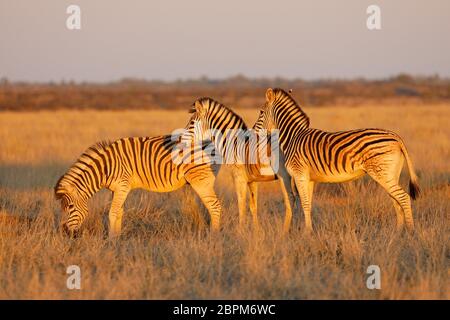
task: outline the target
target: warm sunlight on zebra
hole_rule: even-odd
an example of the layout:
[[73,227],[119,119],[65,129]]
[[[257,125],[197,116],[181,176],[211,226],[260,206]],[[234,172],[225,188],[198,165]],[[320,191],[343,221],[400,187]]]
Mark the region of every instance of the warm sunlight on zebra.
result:
[[[278,170],[271,170],[272,163],[260,161],[265,159],[255,159],[258,161],[250,161],[253,156],[260,153],[265,148],[271,148],[268,144],[261,145],[260,140],[252,139],[242,139],[241,133],[245,134],[249,132],[253,132],[257,135],[261,130],[261,123],[256,122],[253,128],[249,130],[242,118],[229,108],[218,102],[210,98],[205,97],[197,100],[193,105],[191,112],[195,112],[198,116],[200,120],[200,125],[199,129],[206,139],[211,139],[217,151],[225,160],[224,164],[231,166],[238,201],[240,225],[243,225],[246,215],[247,191],[250,196],[250,210],[252,215],[254,227],[258,228],[257,204],[258,186],[257,182],[264,182],[279,179],[285,205],[285,214],[284,231],[288,230],[292,216],[292,210],[296,205],[298,197],[296,188],[284,166],[284,162],[277,149],[276,152],[279,162],[279,166]],[[217,132],[220,134],[211,136],[213,132]],[[234,161],[226,163],[230,159]]]
[[[167,136],[126,138],[111,142],[99,143],[86,150],[69,170],[60,178],[55,187],[56,198],[60,200],[62,208],[67,217],[63,224],[64,229],[72,236],[77,233],[88,213],[88,200],[98,191],[103,188],[107,188],[113,192],[113,198],[109,214],[110,238],[119,235],[121,230],[123,211],[123,206],[128,194],[132,189],[141,188],[157,192],[170,192],[189,184],[196,192],[208,210],[211,218],[211,227],[214,232],[219,229],[222,208],[214,190],[215,179],[220,166],[209,163],[203,154],[201,162],[191,158],[188,163],[173,163],[173,153],[179,142],[172,134]],[[193,130],[196,119],[194,114],[187,126],[187,131]],[[192,157],[198,156],[196,150],[192,150]]]
[[[419,194],[418,180],[405,146],[401,138],[393,132],[381,129],[362,129],[338,132],[327,132],[309,127],[309,118],[291,96],[282,89],[273,89],[269,88],[266,92],[266,102],[260,113],[258,120],[262,123],[262,127],[269,130],[278,129],[280,147],[285,159],[285,163],[288,173],[294,178],[300,197],[305,217],[306,231],[312,231],[311,208],[314,184],[318,182],[334,183],[352,180],[367,174],[382,186],[388,193],[392,199],[397,215],[397,228],[401,230],[406,220],[407,229],[414,229],[414,224],[410,198],[415,199]],[[409,195],[399,186],[399,179],[405,159],[410,174]]]

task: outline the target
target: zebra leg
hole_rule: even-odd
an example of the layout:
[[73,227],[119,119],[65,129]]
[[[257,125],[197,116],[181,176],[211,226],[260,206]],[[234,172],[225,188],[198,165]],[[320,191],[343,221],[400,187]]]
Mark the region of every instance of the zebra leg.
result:
[[283,231],[286,234],[289,230],[291,224],[292,218],[292,208],[296,207],[295,201],[296,202],[293,191],[293,187],[292,182],[292,178],[286,170],[280,168],[278,175],[280,179],[280,184],[283,196],[285,207],[285,218],[284,222]]
[[309,178],[301,176],[295,176],[295,181],[299,194],[301,201],[301,203],[305,218],[305,231],[310,234],[313,230],[312,226],[311,213],[311,201],[313,185],[309,179]]
[[309,196],[311,207],[312,207],[313,192],[314,190],[314,181],[309,181],[308,188],[309,192]]
[[[401,187],[398,183],[381,181],[376,180],[389,194],[394,201],[395,201],[394,205],[396,209],[397,217],[397,229],[401,231],[403,224],[403,213],[404,215],[404,219],[409,230],[414,230],[414,224],[412,214],[410,197]],[[400,212],[398,207],[401,207],[402,212]]]
[[397,230],[400,231],[403,229],[404,223],[404,215],[403,211],[401,207],[398,203],[394,198],[391,198],[392,201],[396,212],[397,222]]
[[257,208],[258,192],[258,186],[257,182],[249,182],[248,185],[250,196],[250,210],[252,215],[254,228],[259,230],[259,225]]
[[[406,225],[408,229],[413,230],[414,228],[414,223],[412,213],[410,196],[403,190],[399,184],[386,184],[384,187],[390,195],[397,203],[401,208],[403,212]],[[397,223],[401,220],[401,224],[404,220],[402,219],[397,219]],[[401,226],[397,226],[399,230]]]
[[[405,213],[402,208],[399,204],[396,199],[392,198],[391,198],[395,209],[397,220],[397,230],[400,231],[403,229],[404,225],[404,217]],[[398,157],[398,160],[394,162],[396,165],[392,167],[391,173],[392,179],[395,184],[399,185],[399,181],[404,161],[403,162],[403,157]]]
[[[312,212],[313,193],[314,189],[314,185],[315,185],[314,181],[309,181],[308,185],[309,197],[310,208],[310,212]],[[311,228],[312,231],[312,226]],[[312,225],[312,223],[310,224]]]
[[212,231],[218,231],[220,226],[220,221],[222,210],[221,205],[214,190],[215,177],[212,173],[208,178],[203,177],[200,179],[196,179],[190,180],[189,177],[186,177],[191,186],[200,198],[203,203],[207,209],[210,215],[211,223],[211,227]]
[[414,223],[412,213],[410,196],[403,190],[399,184],[399,179],[403,164],[403,156],[401,153],[389,154],[389,158],[385,159],[379,159],[373,158],[373,162],[366,164],[368,174],[385,189],[393,200],[397,216],[397,229],[401,231],[404,220],[409,230],[414,229]]
[[243,176],[242,171],[241,171],[237,169],[233,169],[233,176],[236,192],[238,204],[239,216],[239,223],[240,227],[244,226],[245,225],[246,217],[246,212],[247,192],[247,188],[248,182]]
[[111,206],[109,213],[109,237],[112,238],[119,236],[121,232],[122,219],[123,213],[123,205],[130,190],[128,187],[114,191],[113,198]]
[[299,195],[295,184],[295,180],[292,176],[291,178],[291,185],[292,195],[294,199],[294,204],[292,210],[294,210],[295,211],[300,209],[300,200]]

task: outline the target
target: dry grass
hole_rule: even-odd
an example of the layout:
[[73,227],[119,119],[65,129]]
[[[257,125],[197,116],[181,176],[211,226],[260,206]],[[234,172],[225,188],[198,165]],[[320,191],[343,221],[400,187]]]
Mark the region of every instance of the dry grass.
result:
[[[106,214],[110,200],[108,192],[100,192],[91,203],[91,212],[82,237],[74,241],[62,236],[57,228],[59,208],[53,197],[52,188],[57,179],[87,146],[100,139],[163,134],[185,125],[189,114],[179,111],[69,112],[1,113],[0,121],[0,298],[88,299],[93,298],[156,298],[307,299],[328,298],[359,299],[449,298],[449,261],[450,129],[447,123],[450,112],[449,106],[395,107],[378,106],[306,108],[314,127],[331,130],[365,127],[381,127],[396,131],[404,138],[419,175],[423,193],[421,198],[413,203],[417,229],[414,234],[396,234],[394,209],[387,195],[374,183],[367,179],[340,185],[319,185],[314,196],[313,213],[315,234],[308,237],[298,231],[304,226],[301,217],[296,219],[296,228],[284,239],[280,233],[284,208],[277,182],[261,184],[260,205],[261,234],[254,234],[251,229],[241,231],[237,229],[237,209],[231,181],[225,167],[220,173],[217,188],[224,205],[223,230],[219,236],[211,239],[204,224],[199,223],[195,216],[206,215],[189,187],[167,195],[134,190],[126,204],[123,236],[116,243],[104,239]],[[66,290],[66,267],[73,264],[80,265],[82,273],[82,291]],[[372,264],[380,265],[382,275],[382,290],[366,289],[366,267]],[[256,119],[256,110],[238,110],[250,124]],[[405,186],[408,178],[405,172],[401,181]]]

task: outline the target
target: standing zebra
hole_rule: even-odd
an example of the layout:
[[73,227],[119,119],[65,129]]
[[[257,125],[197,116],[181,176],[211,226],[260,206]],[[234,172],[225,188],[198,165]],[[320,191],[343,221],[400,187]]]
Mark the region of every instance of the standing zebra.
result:
[[[239,214],[239,222],[241,226],[245,222],[247,189],[250,195],[250,210],[252,215],[254,227],[258,228],[257,205],[257,182],[272,181],[279,178],[285,204],[285,216],[284,229],[286,232],[289,227],[292,216],[292,207],[294,207],[298,196],[295,186],[285,168],[283,164],[283,159],[279,159],[280,162],[279,169],[276,174],[268,163],[249,161],[249,157],[256,154],[258,149],[261,145],[257,143],[255,139],[247,139],[243,140],[239,133],[246,132],[248,129],[242,118],[230,109],[218,102],[210,98],[205,97],[194,102],[193,107],[190,112],[195,113],[200,120],[198,130],[207,139],[212,140],[215,149],[222,157],[226,157],[225,161],[228,161],[230,157],[235,158],[231,164],[233,177],[238,200]],[[256,122],[253,128],[253,133],[258,133],[261,129],[261,122]],[[218,136],[210,136],[213,131],[220,132]]]
[[[187,184],[191,185],[208,210],[211,217],[211,230],[218,230],[220,222],[221,210],[221,205],[214,191],[215,178],[220,167],[212,164],[203,155],[202,162],[192,160],[187,163],[176,164],[172,161],[173,153],[179,141],[169,134],[165,136],[124,138],[113,142],[103,142],[95,145],[86,150],[69,170],[60,178],[55,187],[56,198],[60,200],[63,211],[67,214],[67,220],[63,225],[65,230],[72,235],[78,231],[88,213],[87,202],[96,192],[103,188],[107,188],[113,191],[113,198],[109,214],[110,238],[119,235],[121,230],[123,206],[128,194],[132,189],[141,188],[157,192],[168,192],[173,191]],[[186,128],[188,131],[193,130],[197,120],[193,115]],[[194,155],[198,154],[196,150],[192,150]]]
[[[278,129],[280,147],[284,155],[287,170],[294,179],[299,193],[305,217],[306,231],[312,231],[311,212],[311,207],[314,183],[319,182],[337,183],[352,180],[367,174],[382,186],[389,194],[392,199],[397,215],[397,228],[402,229],[405,219],[408,230],[414,228],[410,197],[415,200],[420,192],[413,166],[402,139],[395,133],[380,129],[363,129],[331,133],[315,129],[309,128],[309,118],[289,94],[281,89],[273,89],[269,88],[266,92],[266,102],[257,121],[267,130]],[[410,196],[402,189],[398,182],[403,165],[404,159],[406,159],[410,177],[409,190]]]

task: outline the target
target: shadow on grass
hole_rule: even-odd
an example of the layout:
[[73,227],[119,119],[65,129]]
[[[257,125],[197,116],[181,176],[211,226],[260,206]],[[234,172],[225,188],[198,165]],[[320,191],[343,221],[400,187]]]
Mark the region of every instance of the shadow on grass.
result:
[[53,188],[61,175],[63,175],[71,165],[59,163],[44,165],[45,164],[34,165],[14,165],[4,164],[0,165],[0,187],[9,189],[22,190],[40,188]]

